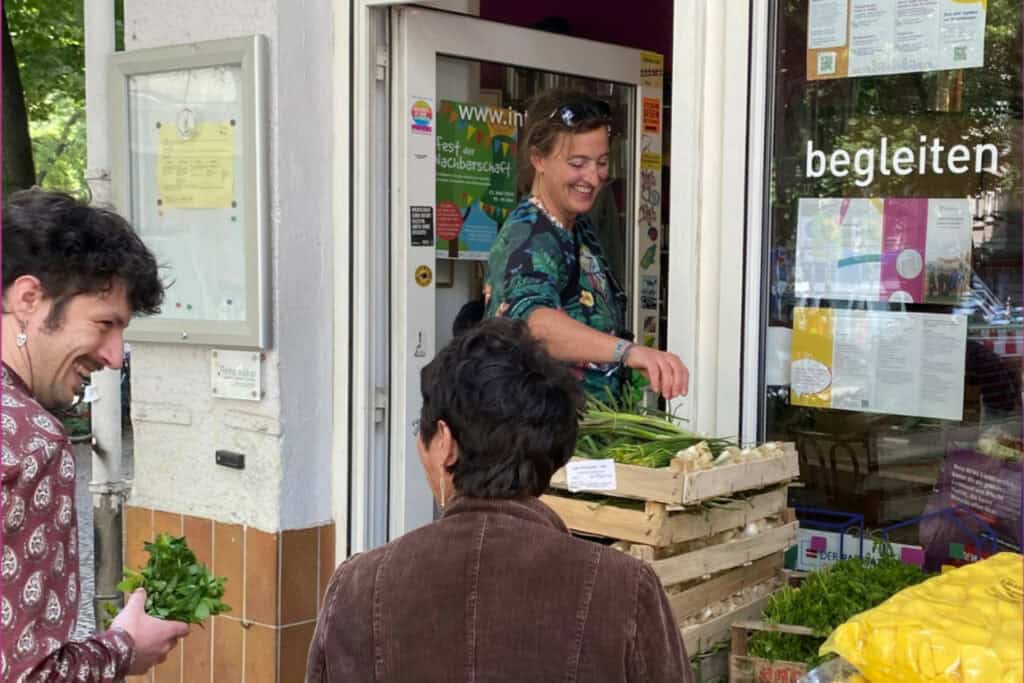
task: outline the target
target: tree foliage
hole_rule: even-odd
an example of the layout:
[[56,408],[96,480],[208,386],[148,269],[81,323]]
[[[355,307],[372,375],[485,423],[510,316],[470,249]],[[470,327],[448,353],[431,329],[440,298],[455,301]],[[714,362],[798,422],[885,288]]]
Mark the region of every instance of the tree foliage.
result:
[[82,0],[5,0],[4,7],[23,88],[35,167],[35,184],[80,194],[85,191],[84,174],[86,161],[85,134],[84,8]]

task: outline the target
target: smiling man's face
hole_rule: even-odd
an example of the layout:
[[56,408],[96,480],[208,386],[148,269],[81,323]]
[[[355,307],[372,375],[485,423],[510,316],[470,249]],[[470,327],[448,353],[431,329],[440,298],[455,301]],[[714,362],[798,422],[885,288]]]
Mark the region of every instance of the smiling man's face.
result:
[[123,356],[123,334],[132,316],[124,283],[116,280],[108,291],[97,293],[76,295],[67,302],[62,315],[54,327],[48,326],[47,319],[53,307],[53,300],[45,298],[27,323],[27,349],[31,363],[28,375],[24,380],[32,383],[30,389],[40,403],[48,408],[61,408],[70,405],[91,373],[104,367],[121,368]]

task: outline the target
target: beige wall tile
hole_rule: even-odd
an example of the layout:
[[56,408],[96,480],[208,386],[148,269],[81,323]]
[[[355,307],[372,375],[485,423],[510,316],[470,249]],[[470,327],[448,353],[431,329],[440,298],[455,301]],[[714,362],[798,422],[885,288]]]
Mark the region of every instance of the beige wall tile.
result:
[[167,659],[162,663],[153,668],[152,672],[153,676],[153,683],[182,683],[182,649],[179,644],[176,648],[169,653]]
[[240,525],[215,522],[213,526],[213,562],[212,571],[214,575],[226,577],[225,594],[222,600],[231,607],[230,616],[240,619],[245,618],[244,609],[244,528]]
[[277,641],[279,630],[274,627],[254,625],[245,630],[245,683],[276,683],[276,678],[278,663]]
[[281,608],[280,625],[289,625],[299,622],[315,619],[317,610],[318,576],[318,527],[308,529],[282,531],[281,574]]
[[315,622],[286,627],[282,627],[280,635],[280,658],[279,683],[303,683],[309,647],[315,630]]
[[153,539],[153,513],[152,509],[126,505],[124,515],[124,567],[136,570],[144,566],[148,560],[148,555],[143,548],[143,543]]
[[212,567],[213,545],[213,522],[209,519],[183,515],[182,532],[189,546],[195,554],[198,561],[208,567]]
[[279,580],[278,561],[278,550],[279,534],[265,532],[250,527],[246,529],[245,586],[245,619],[265,625],[275,626],[279,624],[278,603]]
[[212,638],[213,619],[204,623],[202,628],[196,624],[192,624],[190,633],[179,645],[182,651],[182,683],[211,683],[213,664],[211,651],[213,636]]
[[319,571],[318,610],[319,611],[327,585],[334,572],[337,565],[335,557],[335,524],[332,523],[319,528]]
[[239,619],[229,617],[219,616],[213,618],[213,683],[241,683],[243,679],[244,663],[243,650],[244,630]]
[[153,511],[153,531],[155,536],[161,533],[166,533],[177,537],[182,535],[182,515],[179,513],[173,513],[156,510]]

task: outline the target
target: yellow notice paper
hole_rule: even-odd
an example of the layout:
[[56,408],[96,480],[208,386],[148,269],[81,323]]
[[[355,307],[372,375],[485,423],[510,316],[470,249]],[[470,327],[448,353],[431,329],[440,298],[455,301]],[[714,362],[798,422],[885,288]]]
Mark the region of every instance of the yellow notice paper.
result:
[[186,138],[181,136],[173,126],[163,125],[159,130],[159,142],[157,164],[157,187],[163,208],[176,208],[214,209],[231,207],[234,196],[234,128],[228,123],[205,122],[197,124],[193,136]]
[[827,408],[831,406],[831,396],[833,353],[833,313],[831,309],[795,307],[794,314],[791,354],[792,360],[790,378],[791,404],[820,408]]
[[662,156],[660,153],[642,152],[641,164],[642,170],[660,171],[662,166]]
[[664,67],[664,57],[660,54],[652,52],[641,51],[641,82],[644,87],[648,87],[661,89],[663,87]]

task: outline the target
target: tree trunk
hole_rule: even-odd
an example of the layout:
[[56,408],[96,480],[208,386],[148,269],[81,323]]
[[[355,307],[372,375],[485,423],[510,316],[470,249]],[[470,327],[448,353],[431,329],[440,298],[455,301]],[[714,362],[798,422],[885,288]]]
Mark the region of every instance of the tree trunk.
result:
[[2,180],[3,194],[7,195],[14,191],[31,187],[35,182],[35,175],[28,121],[19,68],[10,34],[4,5],[2,11],[2,138],[3,145],[2,164]]

